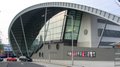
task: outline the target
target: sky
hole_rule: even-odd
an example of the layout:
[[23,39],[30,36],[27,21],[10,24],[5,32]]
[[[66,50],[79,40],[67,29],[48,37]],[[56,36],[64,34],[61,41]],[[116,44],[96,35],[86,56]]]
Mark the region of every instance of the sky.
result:
[[[11,22],[14,17],[21,11],[26,8],[40,3],[49,2],[57,2],[60,0],[0,0],[0,31],[3,33],[0,33],[0,37],[2,38],[2,43],[7,44],[8,44],[8,29]],[[73,0],[62,0],[59,2],[70,2]]]

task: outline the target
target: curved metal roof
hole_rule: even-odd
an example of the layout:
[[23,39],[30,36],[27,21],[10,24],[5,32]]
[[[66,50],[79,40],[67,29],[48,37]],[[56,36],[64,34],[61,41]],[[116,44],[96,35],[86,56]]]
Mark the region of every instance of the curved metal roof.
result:
[[79,4],[85,5],[88,6],[102,10],[110,13],[115,15],[120,16],[120,4],[118,4],[119,2],[119,0],[75,0],[72,2]]
[[[9,27],[9,32],[8,30],[10,42],[12,45],[14,50],[18,50],[17,46],[16,44],[20,45],[22,50],[25,51],[25,47],[23,46],[25,46],[24,37],[22,30],[22,26],[21,21],[23,22],[23,25],[25,33],[27,44],[29,46],[30,46],[38,34],[40,29],[41,29],[44,24],[44,19],[43,15],[45,14],[45,10],[47,6],[48,12],[47,19],[45,20],[48,20],[53,16],[59,12],[67,9],[72,9],[81,11],[95,15],[101,17],[120,25],[120,16],[116,15],[113,14],[102,10],[91,7],[84,5],[72,3],[62,2],[46,2],[48,3],[43,3],[32,6],[20,12],[20,13],[15,16],[11,23]],[[14,35],[14,36],[12,35],[13,33]],[[16,39],[17,41],[14,40]]]

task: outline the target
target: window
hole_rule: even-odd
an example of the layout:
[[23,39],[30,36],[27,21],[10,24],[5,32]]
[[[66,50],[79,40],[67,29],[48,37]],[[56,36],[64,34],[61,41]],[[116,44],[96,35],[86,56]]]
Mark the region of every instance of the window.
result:
[[71,33],[65,33],[65,39],[73,39],[71,37]]
[[[64,39],[69,40],[71,40],[72,38],[72,31],[73,31],[73,40],[77,40],[80,28],[80,24],[82,13],[83,12],[73,10],[69,10],[68,12],[68,16],[66,18],[66,26],[65,30]],[[72,28],[72,19],[73,21],[73,30]],[[73,19],[70,17],[69,16],[69,15],[73,17]]]
[[110,44],[114,43],[112,42],[100,42],[100,46],[112,46]]
[[[59,40],[63,37],[61,36],[62,32],[62,29],[64,25],[63,21],[64,23],[63,19],[64,21],[64,15],[66,14],[66,10],[62,11],[55,15],[51,18],[49,18],[51,19],[46,22],[46,31],[47,31],[45,35],[44,33],[44,30],[45,26],[43,26],[39,33],[37,37],[41,35],[43,36],[43,37],[43,41],[44,39],[45,38],[46,41],[55,40]],[[46,34],[46,37],[44,37],[44,34],[45,36]]]
[[[120,37],[120,31],[110,30],[105,30],[103,34],[103,36],[110,37]],[[101,36],[102,30],[104,29],[98,29],[98,36]]]

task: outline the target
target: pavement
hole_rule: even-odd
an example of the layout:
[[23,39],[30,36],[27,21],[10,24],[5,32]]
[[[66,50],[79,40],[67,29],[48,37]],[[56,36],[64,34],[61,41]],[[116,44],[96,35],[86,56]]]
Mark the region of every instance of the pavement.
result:
[[45,66],[38,64],[36,64],[28,62],[0,62],[0,67],[45,67]]
[[81,60],[77,61],[74,61],[74,65],[71,65],[71,61],[69,60],[50,60],[52,61],[46,60],[37,59],[32,62],[18,62],[20,61],[16,62],[9,62],[3,61],[5,62],[0,62],[0,67],[114,67],[114,62],[112,61],[82,61],[84,60],[80,61]]
[[62,63],[64,64],[58,63],[57,63],[46,61],[41,61],[37,62],[31,62],[39,65],[42,65],[46,67],[83,67],[85,66],[75,65],[68,64]]
[[33,63],[45,66],[46,67],[67,67],[67,66],[55,64],[42,62],[33,62]]
[[71,65],[71,61],[69,60],[51,60],[50,62],[47,60],[38,60],[40,59],[36,60],[32,63],[43,65],[46,67],[114,67],[114,61],[82,61],[84,60],[80,61],[81,60],[77,61],[74,61],[74,65]]

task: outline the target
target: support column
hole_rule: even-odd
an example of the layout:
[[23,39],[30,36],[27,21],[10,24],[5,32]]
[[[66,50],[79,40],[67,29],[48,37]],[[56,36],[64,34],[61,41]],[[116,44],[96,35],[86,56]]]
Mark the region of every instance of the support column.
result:
[[[44,18],[45,18],[44,23],[45,27],[44,25],[44,53],[45,51],[45,45],[46,33],[46,25],[47,13],[47,7],[45,9],[45,13]],[[44,54],[44,60],[45,58],[45,52]]]
[[20,17],[21,25],[23,34],[25,45],[27,53],[28,57],[29,55],[28,47],[25,34],[23,23],[21,15]]
[[101,41],[105,30],[107,25],[107,23],[105,23],[105,25],[103,29],[100,37],[98,43],[98,49],[100,45],[100,43]]
[[10,31],[14,39],[19,51],[20,51],[20,52],[23,57],[23,54],[21,50],[17,41],[12,31],[13,30]]

